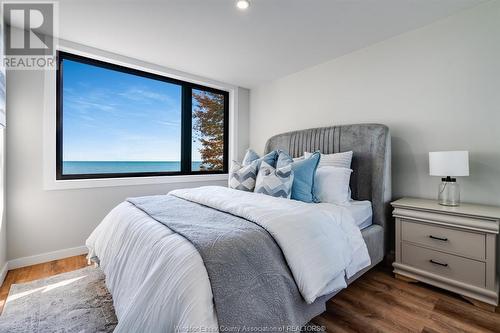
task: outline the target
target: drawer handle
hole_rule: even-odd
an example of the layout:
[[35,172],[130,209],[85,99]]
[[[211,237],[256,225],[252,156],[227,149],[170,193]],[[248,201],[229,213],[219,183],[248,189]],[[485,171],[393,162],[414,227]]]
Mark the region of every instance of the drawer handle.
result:
[[448,238],[437,237],[432,235],[429,235],[429,238],[442,241],[448,241]]
[[435,261],[431,259],[429,261],[433,264],[439,265],[445,267],[449,266],[448,265],[447,263],[443,263]]

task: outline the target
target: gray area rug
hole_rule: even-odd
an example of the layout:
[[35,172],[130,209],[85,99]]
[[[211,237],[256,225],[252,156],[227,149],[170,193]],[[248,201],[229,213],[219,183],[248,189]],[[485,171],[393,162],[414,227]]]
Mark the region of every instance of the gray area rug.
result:
[[23,284],[12,284],[2,315],[0,317],[0,332],[16,333],[21,332],[58,332],[62,333],[79,332],[112,332],[117,324],[117,319],[115,315],[111,296],[105,285],[103,272],[98,268],[92,267],[87,267],[82,269]]

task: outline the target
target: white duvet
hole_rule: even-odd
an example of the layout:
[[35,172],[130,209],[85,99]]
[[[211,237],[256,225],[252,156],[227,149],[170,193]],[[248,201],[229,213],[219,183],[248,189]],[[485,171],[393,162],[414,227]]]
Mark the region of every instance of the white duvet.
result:
[[[160,332],[217,331],[217,320],[212,300],[212,294],[209,279],[201,257],[191,243],[162,224],[157,222],[128,202],[124,202],[113,209],[91,235],[86,243],[89,248],[89,258],[97,257],[106,276],[106,283],[112,295],[118,321],[116,332]],[[302,296],[310,304],[318,297],[346,287],[345,277],[350,277],[370,264],[368,252],[360,231],[348,211],[339,206],[310,204],[215,186],[171,191],[171,195],[202,204],[252,221],[262,226],[273,236],[281,248]]]

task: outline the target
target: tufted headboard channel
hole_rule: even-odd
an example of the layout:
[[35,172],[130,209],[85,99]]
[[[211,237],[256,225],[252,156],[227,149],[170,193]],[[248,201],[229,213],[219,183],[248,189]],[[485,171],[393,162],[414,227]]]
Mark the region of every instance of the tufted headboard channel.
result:
[[276,135],[272,137],[267,141],[265,149],[266,153],[271,151],[280,149],[286,151],[293,157],[302,156],[305,151],[312,152],[319,150],[324,154],[343,152],[352,150],[354,153],[351,167],[353,171],[350,182],[353,200],[368,200],[372,201],[373,217],[373,223],[380,225],[384,228],[386,254],[389,248],[389,203],[391,199],[391,141],[388,127],[380,124],[355,124],[349,125],[315,128],[289,132]]

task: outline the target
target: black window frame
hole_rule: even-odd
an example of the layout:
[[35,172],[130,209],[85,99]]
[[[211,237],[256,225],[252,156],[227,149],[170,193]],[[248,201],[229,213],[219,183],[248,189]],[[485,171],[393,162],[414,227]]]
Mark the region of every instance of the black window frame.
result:
[[[224,174],[228,174],[229,130],[229,92],[226,91],[160,75],[132,68],[86,57],[58,50],[57,55],[56,92],[56,180],[94,179],[166,176],[193,175]],[[176,84],[181,86],[181,170],[177,171],[151,172],[113,173],[77,174],[63,174],[63,75],[63,60],[70,60],[103,68],[143,77],[168,83]],[[212,171],[208,170],[195,171],[191,171],[193,131],[192,116],[192,95],[193,89],[219,94],[224,96],[224,145],[223,170],[216,170]]]

